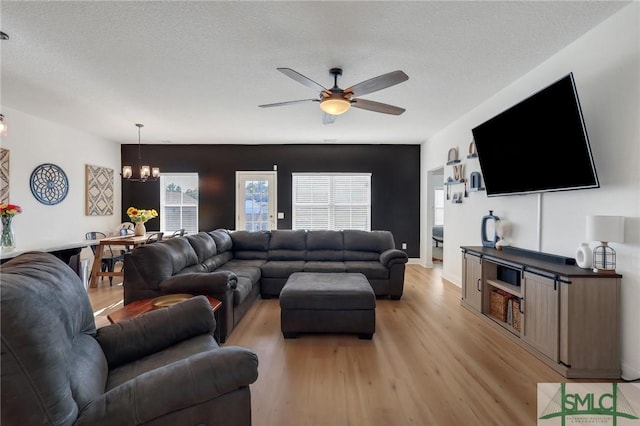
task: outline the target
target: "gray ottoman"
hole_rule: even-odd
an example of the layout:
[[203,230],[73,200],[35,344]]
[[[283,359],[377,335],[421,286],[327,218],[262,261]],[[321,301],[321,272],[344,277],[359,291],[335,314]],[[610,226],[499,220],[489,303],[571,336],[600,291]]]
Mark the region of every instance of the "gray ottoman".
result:
[[351,333],[358,334],[361,339],[371,339],[375,330],[375,294],[365,276],[360,273],[314,273],[299,272],[291,274],[280,294],[279,301],[281,309],[281,330],[285,338],[295,338],[300,333]]

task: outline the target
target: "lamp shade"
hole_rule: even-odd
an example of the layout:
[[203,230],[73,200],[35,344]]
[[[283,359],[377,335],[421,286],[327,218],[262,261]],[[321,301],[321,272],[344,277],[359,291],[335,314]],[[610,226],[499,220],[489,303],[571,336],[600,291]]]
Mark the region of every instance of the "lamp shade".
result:
[[339,97],[331,97],[325,99],[321,101],[320,106],[322,110],[328,114],[335,115],[339,115],[345,112],[350,109],[351,103],[347,100],[343,98]]
[[612,242],[624,242],[624,217],[620,216],[587,216],[586,224],[587,232],[587,240],[591,241]]

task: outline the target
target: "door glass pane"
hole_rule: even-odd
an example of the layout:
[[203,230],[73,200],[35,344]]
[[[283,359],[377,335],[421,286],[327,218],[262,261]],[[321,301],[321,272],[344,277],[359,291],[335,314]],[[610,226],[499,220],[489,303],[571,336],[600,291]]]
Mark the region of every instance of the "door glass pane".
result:
[[269,182],[266,180],[247,180],[245,183],[244,194],[245,192],[244,208],[244,212],[246,219],[245,226],[245,230],[250,231],[269,230]]

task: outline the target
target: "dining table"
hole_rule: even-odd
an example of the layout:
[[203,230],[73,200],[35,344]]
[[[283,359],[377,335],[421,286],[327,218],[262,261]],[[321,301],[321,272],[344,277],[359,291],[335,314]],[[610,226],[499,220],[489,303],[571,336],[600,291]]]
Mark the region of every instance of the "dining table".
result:
[[157,234],[154,232],[149,232],[142,236],[130,235],[110,237],[99,239],[95,246],[95,255],[89,285],[90,288],[96,288],[98,283],[98,278],[103,277],[124,276],[124,267],[119,271],[110,272],[101,270],[102,257],[106,246],[126,246],[131,249],[147,243],[148,238],[152,235]]

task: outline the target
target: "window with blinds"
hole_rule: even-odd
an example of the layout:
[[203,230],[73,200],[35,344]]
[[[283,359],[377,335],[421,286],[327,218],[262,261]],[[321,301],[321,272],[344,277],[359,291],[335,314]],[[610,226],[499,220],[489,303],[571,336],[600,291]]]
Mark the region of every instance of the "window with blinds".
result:
[[292,229],[321,230],[332,230],[353,229],[370,231],[371,227],[371,173],[293,173],[292,178]]
[[177,230],[184,228],[187,233],[198,233],[198,185],[199,181],[197,173],[162,173],[160,177],[160,202],[161,206],[160,219],[161,231],[169,234]]

